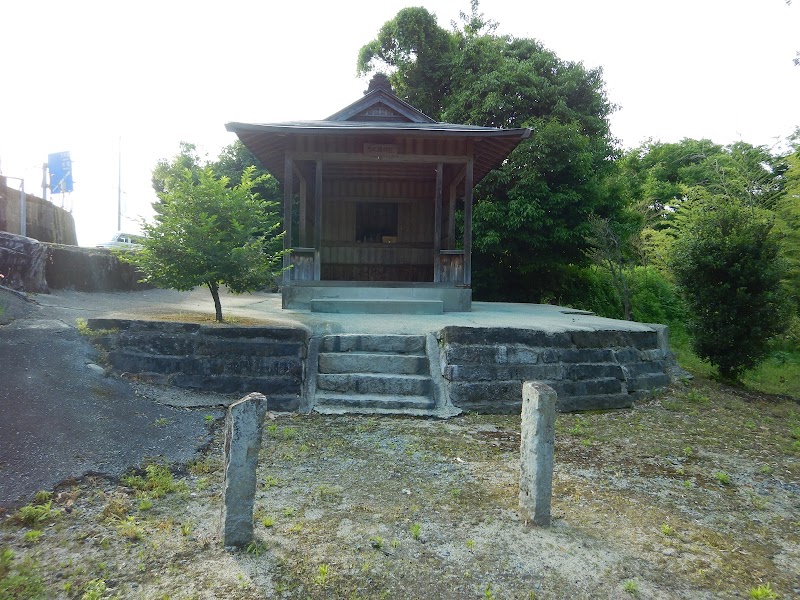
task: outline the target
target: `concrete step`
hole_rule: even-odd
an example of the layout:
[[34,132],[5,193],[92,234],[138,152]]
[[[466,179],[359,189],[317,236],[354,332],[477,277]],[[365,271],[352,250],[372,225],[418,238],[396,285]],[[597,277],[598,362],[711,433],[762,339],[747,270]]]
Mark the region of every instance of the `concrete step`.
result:
[[327,392],[333,392],[355,394],[387,394],[401,396],[425,396],[432,395],[432,383],[430,376],[418,375],[398,375],[378,373],[344,373],[338,374],[318,373],[316,383],[317,389]]
[[325,336],[321,343],[320,352],[379,352],[399,354],[425,354],[426,339],[424,335],[399,335],[395,334],[379,335],[351,334]]
[[364,410],[379,409],[397,411],[416,410],[433,411],[436,407],[434,399],[424,396],[407,395],[401,396],[386,394],[354,394],[325,392],[317,394],[315,410],[328,409],[355,409]]
[[429,371],[428,357],[424,355],[362,352],[329,352],[319,354],[319,373],[374,373],[397,374],[427,375]]
[[444,314],[444,302],[440,300],[375,299],[350,299],[316,298],[311,300],[311,312],[347,314]]

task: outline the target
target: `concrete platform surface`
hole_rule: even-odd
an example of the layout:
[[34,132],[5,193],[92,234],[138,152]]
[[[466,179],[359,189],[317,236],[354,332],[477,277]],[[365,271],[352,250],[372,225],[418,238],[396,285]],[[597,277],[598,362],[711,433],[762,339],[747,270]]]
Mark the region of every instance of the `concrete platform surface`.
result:
[[[235,295],[221,290],[223,317],[243,317],[261,320],[267,324],[306,327],[315,334],[347,333],[404,334],[422,334],[437,331],[446,326],[519,328],[555,333],[570,331],[647,331],[652,329],[648,325],[628,321],[604,318],[582,311],[552,305],[486,302],[473,302],[471,312],[429,315],[389,314],[355,314],[313,313],[308,310],[281,309],[281,294],[259,292],[251,294]],[[214,308],[210,293],[204,287],[188,292],[180,292],[172,290],[150,290],[133,292],[89,293],[55,289],[51,294],[36,296],[36,300],[53,316],[71,324],[78,318],[105,317],[139,319],[170,315],[177,321],[181,314],[197,313],[214,314]]]

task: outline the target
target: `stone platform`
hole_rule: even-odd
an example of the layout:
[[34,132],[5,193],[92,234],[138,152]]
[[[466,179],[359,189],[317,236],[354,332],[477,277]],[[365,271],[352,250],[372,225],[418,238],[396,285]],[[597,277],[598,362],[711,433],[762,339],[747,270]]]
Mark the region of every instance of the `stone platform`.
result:
[[[226,315],[260,319],[259,340],[290,335],[297,344],[286,357],[273,353],[280,346],[271,345],[270,365],[279,371],[263,373],[264,362],[251,359],[257,348],[244,349],[243,358],[237,359],[221,345],[219,351],[230,359],[211,361],[202,338],[210,336],[230,340],[253,337],[252,328],[221,325],[195,329],[182,342],[146,341],[143,349],[115,347],[116,355],[135,354],[137,363],[179,386],[181,381],[222,391],[247,392],[252,383],[280,376],[281,365],[287,369],[279,396],[286,409],[413,414],[447,416],[462,411],[487,412],[511,412],[520,410],[522,381],[541,380],[558,391],[558,409],[564,411],[622,408],[668,384],[674,364],[665,327],[596,317],[589,313],[556,306],[474,302],[472,312],[410,315],[314,313],[308,310],[282,310],[279,294],[255,294],[242,296],[224,295],[222,303]],[[97,309],[102,317],[157,316],[159,312],[213,312],[210,295],[197,291],[186,294],[161,290],[123,294],[91,294],[74,300],[101,306],[108,295],[108,310]],[[397,352],[390,347],[403,335],[416,345],[413,352]],[[148,325],[152,337],[175,336],[172,326]],[[183,349],[176,354],[149,351],[158,347]],[[187,369],[204,378],[186,377]],[[117,366],[131,373],[131,363]],[[362,337],[364,346],[352,345]],[[128,340],[145,339],[125,334]],[[71,302],[69,292],[60,299]],[[276,391],[263,389],[268,396]],[[251,339],[246,347],[259,341]]]

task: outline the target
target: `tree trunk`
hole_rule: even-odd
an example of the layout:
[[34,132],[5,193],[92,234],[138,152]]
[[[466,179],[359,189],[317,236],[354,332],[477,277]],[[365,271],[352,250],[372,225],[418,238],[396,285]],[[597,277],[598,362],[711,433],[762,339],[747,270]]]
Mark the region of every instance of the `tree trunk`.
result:
[[214,301],[216,321],[221,322],[223,321],[221,305],[219,297],[219,285],[215,282],[206,282],[211,294]]

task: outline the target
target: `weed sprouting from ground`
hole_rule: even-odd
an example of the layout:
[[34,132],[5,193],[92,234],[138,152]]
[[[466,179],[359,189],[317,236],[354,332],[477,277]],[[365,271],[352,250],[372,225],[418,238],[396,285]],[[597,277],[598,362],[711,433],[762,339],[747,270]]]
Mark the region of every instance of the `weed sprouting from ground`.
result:
[[60,509],[54,508],[51,499],[41,504],[31,504],[21,507],[14,516],[15,520],[20,523],[30,526],[38,525],[52,520],[58,517],[61,513]]
[[755,587],[749,590],[749,596],[754,600],[777,600],[779,597],[777,593],[773,591],[769,583]]
[[627,580],[622,584],[623,591],[632,595],[637,595],[639,591],[639,587],[637,582],[633,580]]

